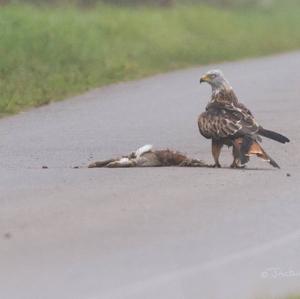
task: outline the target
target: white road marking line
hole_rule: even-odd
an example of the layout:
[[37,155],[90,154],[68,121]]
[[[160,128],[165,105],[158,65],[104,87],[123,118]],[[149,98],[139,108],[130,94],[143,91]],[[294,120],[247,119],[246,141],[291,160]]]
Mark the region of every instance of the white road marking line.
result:
[[[188,276],[194,275],[198,273],[227,265],[236,261],[245,259],[263,254],[273,249],[287,244],[294,241],[300,240],[300,230],[297,230],[281,238],[271,241],[260,246],[256,246],[246,250],[226,256],[222,258],[218,259],[196,266],[190,267],[180,270],[178,270],[160,275],[146,280],[137,282],[101,296],[101,299],[112,299],[125,298],[132,295],[137,294],[149,288],[157,287],[164,284],[168,284],[172,281],[181,279]],[[94,299],[100,299],[100,297],[91,297]]]

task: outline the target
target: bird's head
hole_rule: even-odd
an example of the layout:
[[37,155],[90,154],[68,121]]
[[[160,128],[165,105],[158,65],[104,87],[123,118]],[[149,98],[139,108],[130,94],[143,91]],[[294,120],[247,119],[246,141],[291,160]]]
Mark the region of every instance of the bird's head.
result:
[[211,85],[213,89],[219,89],[223,88],[227,89],[231,89],[231,87],[228,82],[225,78],[221,70],[210,70],[200,78],[200,83],[205,82]]

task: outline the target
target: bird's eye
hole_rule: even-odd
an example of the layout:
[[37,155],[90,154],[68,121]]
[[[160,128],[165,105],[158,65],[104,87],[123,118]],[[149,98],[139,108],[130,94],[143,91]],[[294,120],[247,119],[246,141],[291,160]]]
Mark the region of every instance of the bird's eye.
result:
[[211,78],[213,79],[216,78],[216,74],[211,74]]

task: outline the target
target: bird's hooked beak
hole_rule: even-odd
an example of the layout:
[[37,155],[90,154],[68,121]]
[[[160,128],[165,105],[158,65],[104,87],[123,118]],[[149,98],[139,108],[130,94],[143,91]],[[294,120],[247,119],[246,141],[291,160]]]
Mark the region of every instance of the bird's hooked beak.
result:
[[209,80],[210,80],[208,75],[203,75],[200,79],[200,84],[204,82],[209,82]]

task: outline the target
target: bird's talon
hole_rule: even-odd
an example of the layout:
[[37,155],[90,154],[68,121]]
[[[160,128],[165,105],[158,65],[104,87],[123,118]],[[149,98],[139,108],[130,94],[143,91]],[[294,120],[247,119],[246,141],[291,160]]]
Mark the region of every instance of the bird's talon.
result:
[[247,166],[246,165],[242,165],[232,164],[230,167],[234,169],[243,169]]

